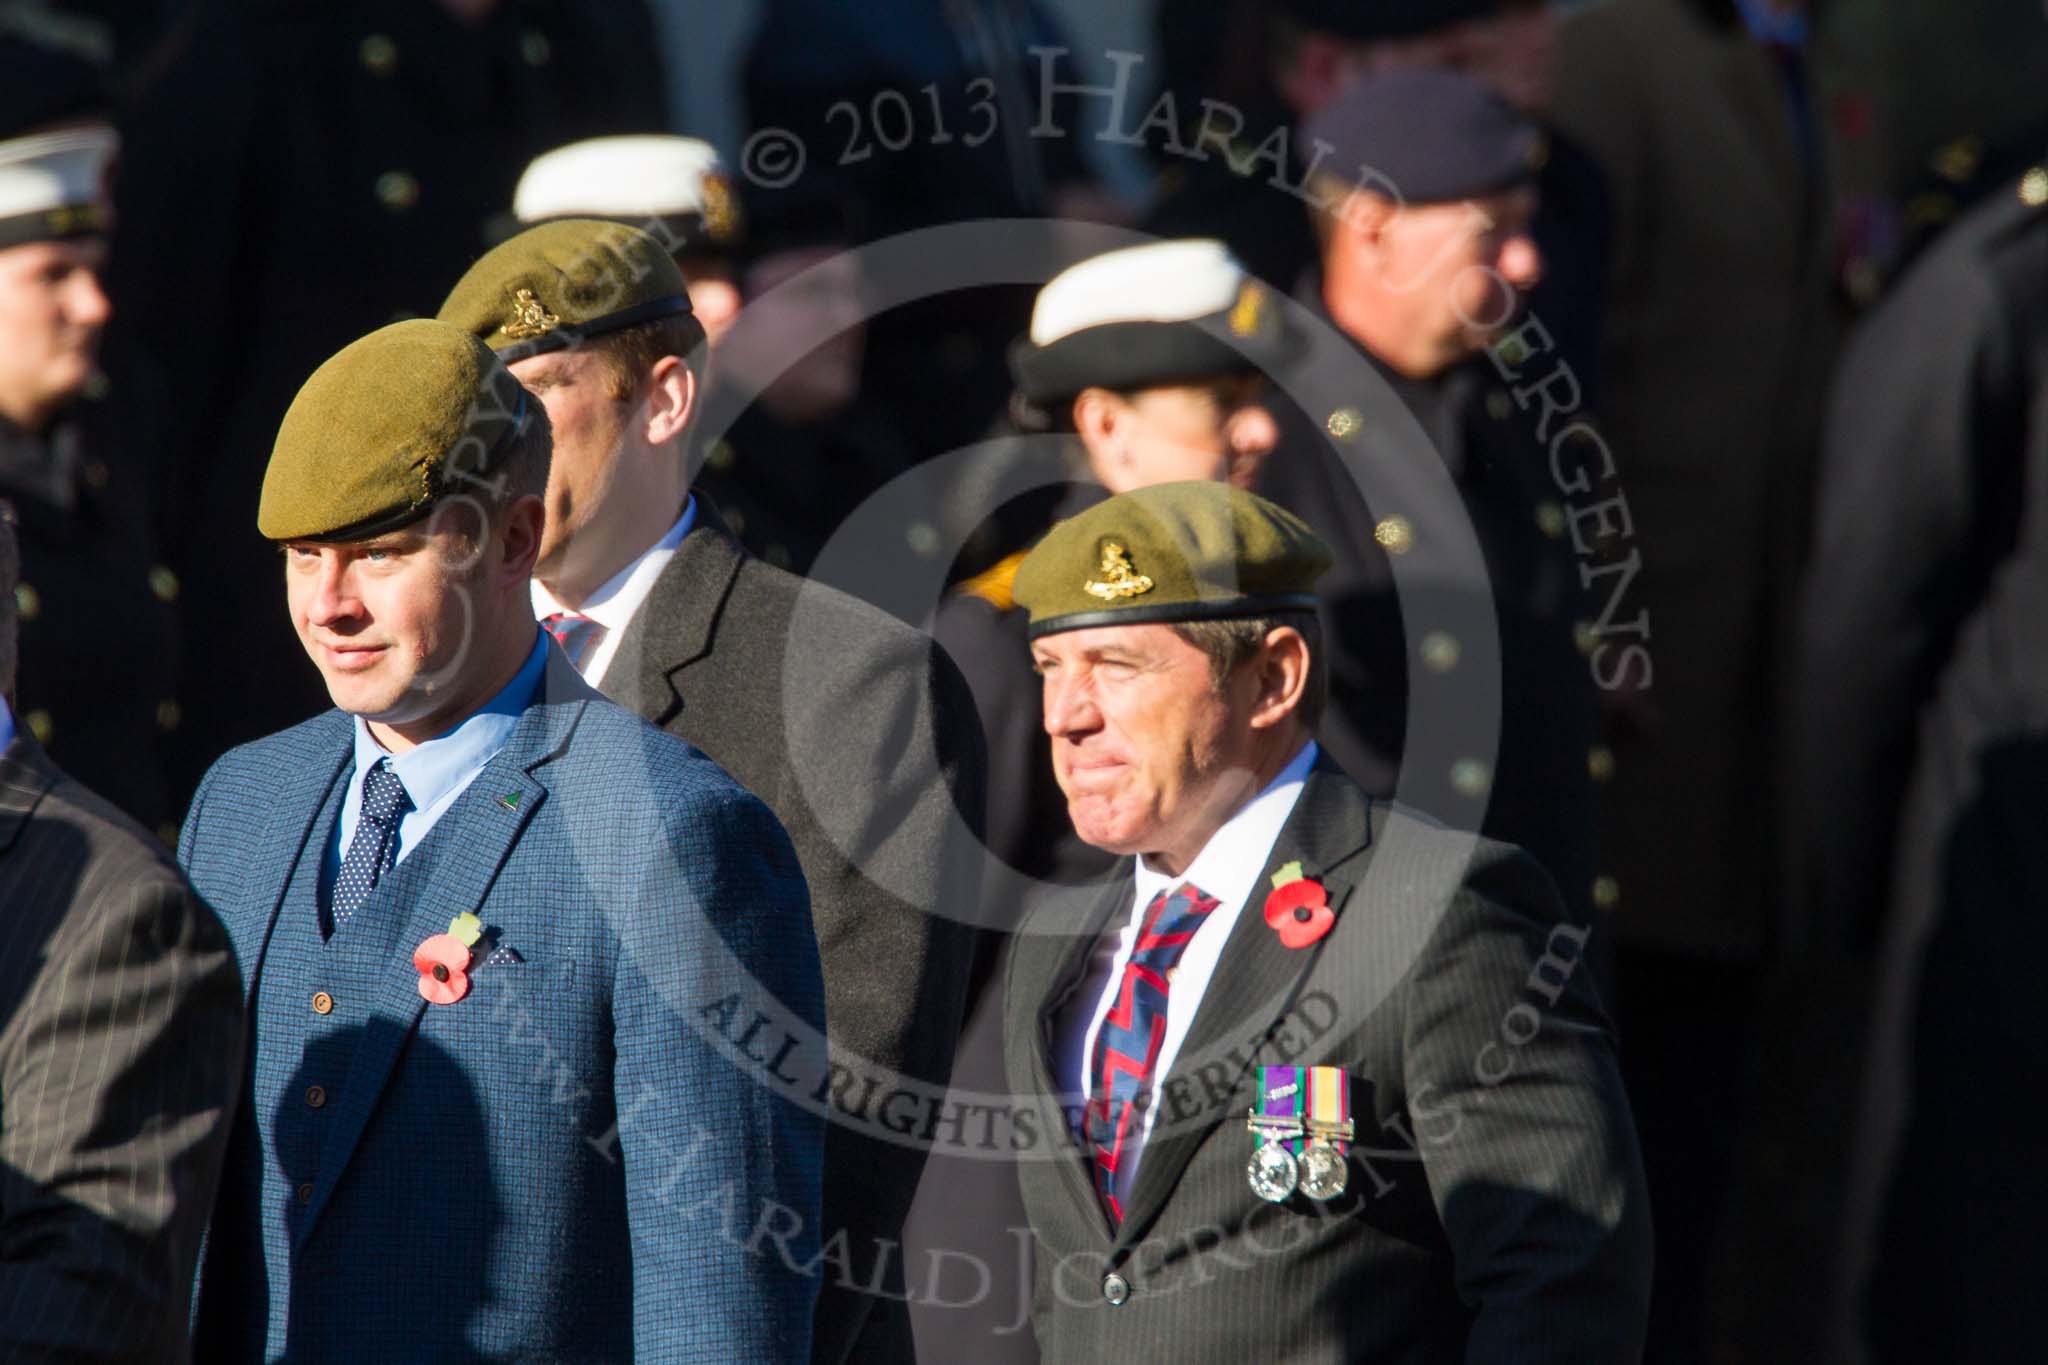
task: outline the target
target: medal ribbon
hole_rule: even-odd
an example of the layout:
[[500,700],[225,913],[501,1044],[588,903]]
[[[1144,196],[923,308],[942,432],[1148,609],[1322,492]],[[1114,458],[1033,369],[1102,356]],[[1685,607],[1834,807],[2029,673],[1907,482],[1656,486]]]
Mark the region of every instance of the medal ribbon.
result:
[[[1287,1066],[1261,1066],[1260,1113],[1265,1117],[1301,1119],[1306,1101],[1307,1079],[1302,1068]],[[1297,1136],[1287,1139],[1283,1145],[1298,1157],[1302,1149],[1303,1139]]]
[[1348,1152],[1348,1142],[1336,1136],[1352,1118],[1349,1105],[1348,1075],[1340,1066],[1318,1066],[1310,1069],[1306,1088],[1308,1092],[1307,1124],[1312,1135],[1319,1130],[1341,1156]]

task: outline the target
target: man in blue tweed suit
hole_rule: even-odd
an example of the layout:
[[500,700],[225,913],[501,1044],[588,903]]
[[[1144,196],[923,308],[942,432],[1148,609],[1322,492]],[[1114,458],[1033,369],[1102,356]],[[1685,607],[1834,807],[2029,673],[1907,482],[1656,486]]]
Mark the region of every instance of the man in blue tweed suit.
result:
[[449,325],[422,319],[389,326],[345,348],[310,378],[284,420],[264,482],[258,528],[281,547],[291,619],[339,709],[226,755],[204,779],[185,824],[180,858],[233,937],[248,997],[251,1060],[194,1307],[198,1360],[804,1361],[816,1284],[822,1120],[792,1099],[805,1068],[822,1068],[822,985],[804,885],[785,833],[766,809],[699,753],[584,687],[533,619],[527,584],[540,536],[551,437],[545,415],[483,344]]

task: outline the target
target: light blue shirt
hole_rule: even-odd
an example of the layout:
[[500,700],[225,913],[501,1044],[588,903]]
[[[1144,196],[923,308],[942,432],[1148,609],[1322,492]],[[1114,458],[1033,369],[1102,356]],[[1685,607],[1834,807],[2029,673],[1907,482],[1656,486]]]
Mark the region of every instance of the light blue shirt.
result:
[[400,754],[392,754],[375,739],[363,717],[355,718],[354,762],[334,839],[330,843],[323,876],[323,892],[330,893],[359,821],[363,797],[364,777],[378,760],[386,757],[413,805],[400,819],[396,860],[401,863],[422,842],[432,828],[503,747],[539,687],[547,658],[548,636],[537,628],[534,647],[513,680],[478,710],[445,733]]
[[0,696],[0,751],[11,744],[15,734],[15,725],[10,708],[4,696]]

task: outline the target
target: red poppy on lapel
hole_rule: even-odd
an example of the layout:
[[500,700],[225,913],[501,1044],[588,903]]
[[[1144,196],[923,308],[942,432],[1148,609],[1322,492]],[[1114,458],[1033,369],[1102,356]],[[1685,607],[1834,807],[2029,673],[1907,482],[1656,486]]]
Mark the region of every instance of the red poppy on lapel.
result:
[[1327,904],[1325,888],[1318,882],[1302,875],[1300,862],[1289,862],[1273,878],[1273,888],[1264,905],[1264,916],[1269,926],[1275,930],[1283,946],[1289,949],[1299,949],[1315,943],[1326,934],[1334,921],[1334,913]]
[[414,964],[420,973],[418,987],[420,995],[431,1004],[448,1005],[461,1000],[469,989],[470,948],[453,935],[444,933],[427,938],[415,949]]

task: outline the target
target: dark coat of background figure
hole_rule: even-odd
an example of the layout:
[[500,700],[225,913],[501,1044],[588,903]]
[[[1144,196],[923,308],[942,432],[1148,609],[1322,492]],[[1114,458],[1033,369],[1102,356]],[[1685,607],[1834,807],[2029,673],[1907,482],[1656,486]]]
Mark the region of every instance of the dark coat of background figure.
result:
[[1659,1255],[1648,1359],[1656,1365],[1711,1361],[1765,1339],[1791,1358],[1807,1358],[1819,1248],[1812,1239],[1845,1114],[1831,1086],[1848,1069],[1839,980],[1773,957],[1799,936],[1783,865],[1789,773],[1784,722],[1797,577],[1808,537],[1818,424],[1835,340],[1828,138],[1814,95],[1812,54],[1760,42],[1730,0],[1617,0],[1572,11],[1559,26],[1551,116],[1604,170],[1613,220],[1597,416],[1613,465],[1588,460],[1591,487],[1570,497],[1575,511],[1623,498],[1628,532],[1612,549],[1593,622],[1611,656],[1643,651],[1601,699],[1611,775],[1601,794],[1600,849],[1610,885],[1616,951],[1614,1005],[1658,1223]]
[[[1778,844],[1776,703],[1786,674],[1793,578],[1806,537],[1810,486],[1834,322],[1829,306],[1829,214],[1821,169],[1805,160],[1784,69],[1744,28],[1729,0],[1620,0],[1572,14],[1560,28],[1552,117],[1604,170],[1613,215],[1598,414],[1617,472],[1573,500],[1583,505],[1624,493],[1640,566],[1603,639],[1647,645],[1652,675],[1632,669],[1606,729],[1615,764],[1603,808],[1602,855],[1618,881],[1617,934],[1631,947],[1692,960],[1748,963],[1780,938],[1780,896],[1769,854]],[[1763,856],[1728,857],[1738,847]]]
[[[1594,782],[1607,772],[1597,742],[1595,679],[1574,637],[1585,599],[1566,538],[1567,522],[1534,429],[1539,413],[1519,408],[1488,358],[1480,357],[1430,381],[1409,381],[1361,350],[1357,362],[1376,382],[1349,406],[1312,414],[1283,403],[1283,441],[1261,470],[1259,492],[1307,520],[1338,555],[1319,587],[1330,671],[1330,703],[1317,736],[1341,768],[1377,797],[1394,795],[1435,818],[1523,848],[1549,872],[1576,920],[1591,919],[1596,876]],[[1489,615],[1498,633],[1501,708],[1496,752],[1485,752],[1475,725],[1471,749],[1439,771],[1403,770],[1410,692],[1473,664],[1476,643],[1449,623]],[[1484,557],[1488,581],[1397,591],[1390,556],[1408,554],[1447,521],[1468,523]],[[1419,425],[1429,450],[1386,428],[1375,409],[1388,392]],[[1372,507],[1343,460],[1363,459],[1392,493]],[[1416,462],[1437,459],[1456,491],[1458,506],[1439,506],[1434,474]],[[1312,275],[1306,304],[1334,331]],[[1529,363],[1531,375],[1558,364],[1545,356]]]
[[[803,580],[745,554],[707,501],[699,497],[695,523],[636,615],[604,677],[607,695],[699,748],[770,805],[787,828],[808,882],[836,1056],[887,1095],[901,1076],[943,1088],[950,1071],[975,939],[971,916],[980,880],[985,761],[965,684],[926,636],[839,592]],[[910,1360],[910,1322],[901,1307],[857,1289],[877,1279],[900,1295],[902,1264],[894,1249],[925,1162],[924,1149],[872,1136],[872,1114],[837,1116],[827,1128],[823,1241],[847,1232],[848,1273],[825,1272],[814,1323],[813,1360]],[[840,1104],[858,1103],[864,1079],[852,1084]]]
[[[1130,861],[1110,886],[1036,911],[1016,940],[1007,987],[1005,1040],[1012,1090],[1040,1098],[1030,1111],[1040,1144],[1019,1159],[1020,1179],[1037,1244],[1036,1329],[1046,1360],[1444,1362],[1595,1365],[1639,1360],[1650,1276],[1649,1207],[1611,1035],[1576,932],[1563,925],[1554,887],[1526,856],[1378,803],[1322,759],[1266,861],[1268,874],[1292,859],[1326,887],[1337,921],[1317,945],[1290,951],[1262,919],[1257,891],[1236,922],[1178,1057],[1159,1087],[1160,1116],[1136,1172],[1121,1226],[1112,1227],[1061,1109],[1051,1058],[1053,1020],[1078,983],[1105,924],[1131,909]],[[1254,1139],[1244,1126],[1262,1064],[1342,1066],[1358,1131],[1347,1193],[1321,1206],[1298,1193],[1276,1207],[1256,1198],[1245,1177]],[[1542,1020],[1496,1088],[1480,1079],[1503,1066],[1502,1019],[1525,1003]]]
[[23,566],[15,603],[20,633],[15,718],[75,779],[169,843],[174,842],[182,792],[174,796],[166,777],[169,749],[183,718],[177,651],[180,580],[156,555],[146,465],[147,441],[123,440],[108,399],[88,396],[75,403],[43,433],[25,433],[0,419],[0,494],[15,510]]
[[503,211],[528,160],[553,146],[596,134],[658,131],[666,122],[653,26],[639,0],[593,5],[504,0],[470,26],[439,4],[386,0],[340,6],[285,0],[270,5],[193,5],[150,66],[121,122],[123,149],[108,289],[119,305],[108,335],[108,367],[118,381],[139,364],[161,373],[171,401],[148,433],[159,486],[163,552],[183,583],[185,710],[173,783],[180,808],[207,764],[233,744],[281,729],[328,704],[293,639],[279,589],[276,551],[256,534],[253,515],[263,467],[288,402],[313,368],[346,343],[402,315],[431,315],[448,286],[487,245],[486,222]]
[[189,1305],[201,1234],[211,1211],[239,1078],[243,1039],[239,977],[225,932],[152,837],[65,775],[24,732],[0,754],[0,1137],[0,1360],[155,1365],[186,1360]]
[[1850,1179],[1835,1346],[1842,1361],[2018,1362],[2038,1356],[2042,1315],[2027,1279],[2047,1210],[2031,1135],[2048,1070],[2034,1017],[2048,880],[2038,831],[2048,767],[2048,320],[2048,166],[2037,166],[1955,223],[1858,333],[1839,373],[1818,494],[1817,547],[1804,597],[1797,739],[1817,930],[1861,948],[1881,944],[1866,1082]]

